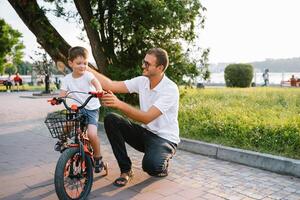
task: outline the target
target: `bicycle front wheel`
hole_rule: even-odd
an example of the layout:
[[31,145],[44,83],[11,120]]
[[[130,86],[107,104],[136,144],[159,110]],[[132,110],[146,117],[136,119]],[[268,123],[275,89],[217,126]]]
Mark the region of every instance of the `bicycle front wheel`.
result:
[[81,157],[79,148],[71,148],[64,151],[61,155],[56,166],[54,180],[56,193],[59,199],[70,200],[81,200],[86,199],[89,194],[92,187],[93,181],[93,167],[92,162],[90,157],[86,155],[84,161]]

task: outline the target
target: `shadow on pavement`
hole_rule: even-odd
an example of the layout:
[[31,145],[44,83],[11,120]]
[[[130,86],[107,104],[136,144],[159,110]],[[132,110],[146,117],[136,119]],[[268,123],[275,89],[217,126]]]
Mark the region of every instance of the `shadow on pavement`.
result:
[[54,179],[50,179],[36,184],[35,185],[27,186],[27,188],[22,190],[18,192],[2,198],[4,200],[14,200],[18,199],[23,200],[37,200],[45,198],[50,196],[51,195],[55,194],[56,197],[53,180]]
[[[130,186],[119,187],[115,186],[111,183],[93,191],[89,198],[90,199],[104,199],[108,200],[123,199],[130,199],[137,195],[138,194],[145,188],[157,181],[162,180],[159,178],[150,177],[138,183]],[[128,183],[131,184],[131,182]]]

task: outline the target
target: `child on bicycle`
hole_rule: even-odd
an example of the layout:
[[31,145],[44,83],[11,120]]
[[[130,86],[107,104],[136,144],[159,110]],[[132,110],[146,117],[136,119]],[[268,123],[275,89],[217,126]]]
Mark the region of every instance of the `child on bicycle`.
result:
[[[68,92],[77,91],[76,93],[72,93],[72,96],[76,101],[71,102],[80,106],[88,97],[87,93],[93,91],[102,92],[102,87],[98,80],[94,76],[91,72],[86,71],[88,63],[88,52],[85,48],[78,46],[69,49],[68,60],[68,65],[72,68],[73,72],[65,76],[62,81],[61,89],[59,97],[65,97]],[[97,134],[97,128],[99,113],[100,101],[96,98],[92,98],[86,106],[85,108],[80,111],[82,113],[87,116],[88,121],[88,125],[87,134],[94,152],[95,169],[95,173],[100,173],[104,166],[100,150],[100,140]]]

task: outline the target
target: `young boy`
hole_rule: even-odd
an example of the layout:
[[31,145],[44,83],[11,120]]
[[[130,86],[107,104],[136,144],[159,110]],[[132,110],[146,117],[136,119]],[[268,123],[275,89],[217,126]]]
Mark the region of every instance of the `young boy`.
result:
[[[62,81],[60,96],[62,97],[66,96],[67,92],[76,91],[89,93],[91,91],[95,91],[102,92],[102,88],[98,80],[94,76],[91,72],[86,71],[88,63],[88,51],[82,47],[77,46],[69,49],[68,65],[72,68],[73,72],[65,76]],[[86,106],[86,107],[80,111],[87,116],[88,120],[88,127],[87,131],[88,137],[90,141],[94,151],[95,169],[95,173],[99,173],[103,169],[104,165],[102,159],[100,151],[100,140],[97,135],[98,114],[100,105],[98,98],[92,98]],[[88,94],[76,93],[72,93],[72,98],[78,100],[78,102],[74,101],[75,104],[82,105],[77,102],[83,103],[88,97]]]

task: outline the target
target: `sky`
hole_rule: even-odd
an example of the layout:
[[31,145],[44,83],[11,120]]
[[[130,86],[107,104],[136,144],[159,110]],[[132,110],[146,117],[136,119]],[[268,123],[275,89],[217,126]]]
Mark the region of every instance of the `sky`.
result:
[[[300,57],[300,28],[299,24],[300,14],[299,10],[300,4],[300,0],[201,0],[201,3],[207,8],[206,17],[205,28],[196,30],[199,37],[195,42],[202,48],[210,48],[209,63],[235,62],[247,62],[262,61],[266,59],[271,59]],[[23,35],[23,41],[26,47],[25,52],[25,59],[29,61],[29,55],[33,55],[38,45],[35,37],[23,23],[14,10],[7,1],[2,0],[0,8],[0,18],[2,18],[14,28],[20,31]],[[56,27],[59,32],[71,46],[80,45],[90,49],[89,44],[78,39],[81,31],[75,23],[66,22],[62,19],[51,17],[49,21]]]
[[300,0],[205,0],[202,3],[207,9],[206,15],[207,19],[204,30],[200,31],[200,42],[201,46],[210,48],[210,62],[214,63],[223,62],[246,62],[259,61],[272,58],[283,58],[300,57],[300,28],[299,24],[300,14],[299,10],[300,4]]

